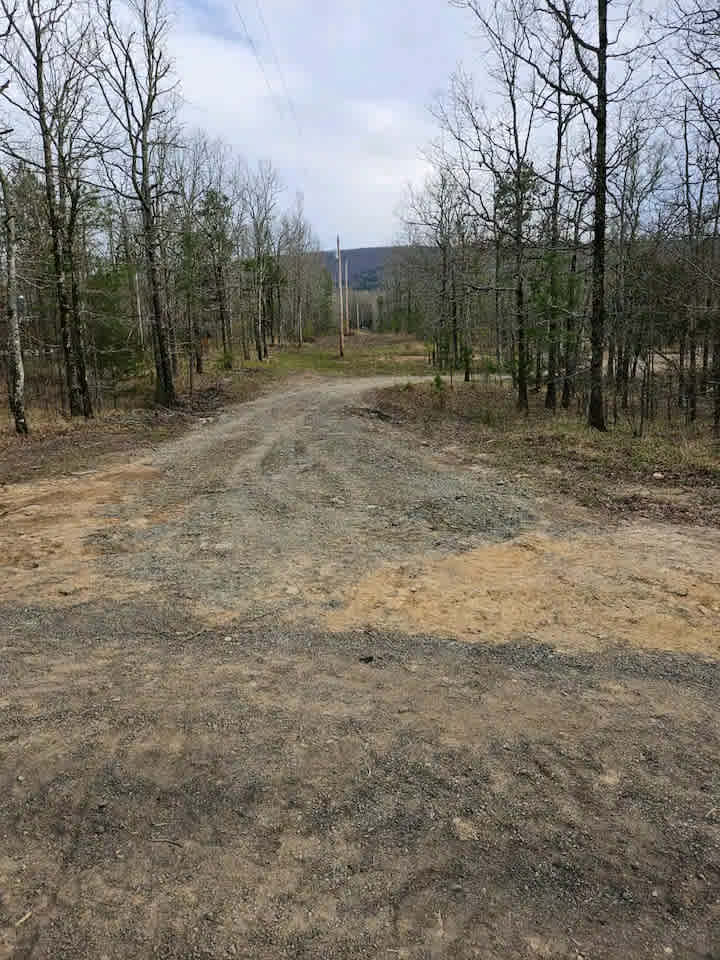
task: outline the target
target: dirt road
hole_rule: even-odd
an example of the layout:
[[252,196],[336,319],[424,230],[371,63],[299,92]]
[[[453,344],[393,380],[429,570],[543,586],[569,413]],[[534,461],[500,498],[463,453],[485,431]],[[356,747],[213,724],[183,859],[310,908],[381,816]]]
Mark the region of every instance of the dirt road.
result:
[[370,408],[364,393],[378,382],[309,380],[210,419],[179,440],[89,474],[0,488],[3,575],[0,584],[0,957],[372,958],[720,958],[720,576],[718,531],[636,523],[601,528],[580,506],[556,504],[527,478],[501,475],[490,462],[463,451],[425,447]]

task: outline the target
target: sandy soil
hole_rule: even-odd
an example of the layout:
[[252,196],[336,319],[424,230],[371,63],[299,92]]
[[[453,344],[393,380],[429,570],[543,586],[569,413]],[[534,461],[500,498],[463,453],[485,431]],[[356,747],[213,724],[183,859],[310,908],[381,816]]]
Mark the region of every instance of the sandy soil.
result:
[[495,470],[490,460],[466,464],[442,450],[424,446],[369,407],[363,391],[378,383],[336,381],[299,384],[209,420],[178,440],[105,469],[0,489],[0,957],[398,957],[707,958],[720,956],[720,707],[720,534],[715,530],[632,521],[601,525],[576,503],[556,505]]

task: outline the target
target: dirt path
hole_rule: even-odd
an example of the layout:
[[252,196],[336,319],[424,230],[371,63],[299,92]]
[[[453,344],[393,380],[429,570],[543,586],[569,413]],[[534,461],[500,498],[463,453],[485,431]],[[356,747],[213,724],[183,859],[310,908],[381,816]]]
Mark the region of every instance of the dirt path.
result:
[[720,957],[720,782],[716,763],[720,745],[720,538],[716,531],[636,523],[601,530],[585,510],[547,500],[461,451],[425,448],[367,406],[364,393],[381,381],[306,381],[221,415],[124,466],[0,490],[3,570],[0,597],[0,956],[67,957],[484,957]]

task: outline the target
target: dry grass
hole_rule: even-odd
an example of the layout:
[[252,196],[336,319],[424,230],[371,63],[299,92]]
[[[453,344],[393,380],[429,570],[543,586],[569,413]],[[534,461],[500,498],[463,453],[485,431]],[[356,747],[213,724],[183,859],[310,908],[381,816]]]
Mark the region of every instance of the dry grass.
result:
[[518,413],[509,383],[446,383],[439,387],[435,384],[409,384],[377,392],[376,406],[433,440],[454,443],[471,453],[490,458],[493,463],[509,470],[521,470],[544,482],[551,481],[559,493],[573,494],[584,504],[605,506],[613,511],[636,513],[658,519],[720,523],[720,453],[706,423],[694,426],[657,420],[650,424],[642,437],[636,436],[631,422],[620,422],[604,434],[589,429],[575,412],[558,411],[554,416],[544,409],[542,395],[532,395],[529,415]]
[[133,408],[104,411],[89,421],[79,419],[71,420],[44,410],[32,409],[27,413],[32,432],[28,438],[17,437],[8,421],[5,429],[0,431],[0,484],[13,483],[50,476],[67,474],[97,466],[107,458],[125,459],[139,449],[154,446],[181,433],[200,417],[210,414],[227,404],[244,402],[254,399],[272,379],[253,370],[220,376],[213,374],[205,375],[196,386],[193,397],[181,393],[179,405],[173,409],[140,405],[142,398],[138,397],[138,405]]
[[256,362],[248,365],[252,368],[268,369],[273,376],[282,378],[299,373],[315,373],[323,375],[360,377],[382,375],[423,375],[429,372],[424,344],[411,336],[399,334],[376,334],[362,332],[346,338],[343,358],[339,357],[337,337],[333,336],[323,337],[300,348],[294,347],[271,348],[269,361],[261,366]]

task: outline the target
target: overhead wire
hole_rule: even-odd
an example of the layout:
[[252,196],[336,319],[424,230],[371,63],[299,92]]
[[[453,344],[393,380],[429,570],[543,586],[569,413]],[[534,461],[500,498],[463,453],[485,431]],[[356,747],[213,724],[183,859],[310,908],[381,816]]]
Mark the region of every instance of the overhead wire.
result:
[[[255,0],[258,19],[265,35],[269,52],[279,79],[287,110],[292,119],[297,139],[297,159],[300,170],[305,181],[309,181],[309,174],[303,158],[303,133],[299,115],[289,89],[284,72],[275,48],[267,21],[262,9],[260,0]],[[254,39],[240,10],[238,0],[234,0],[233,5],[251,49],[265,80],[266,85],[280,115],[284,116],[277,99],[266,69]]]
[[269,50],[279,77],[283,92],[288,105],[289,111],[293,118],[297,130],[298,136],[302,139],[302,130],[298,114],[293,100],[280,62],[261,6],[260,0],[255,0],[258,17],[261,24],[267,40]]
[[237,15],[248,43],[256,61],[260,69],[272,101],[282,117],[282,112],[264,65],[261,58],[257,47],[239,7],[237,0],[234,0],[233,6]]

